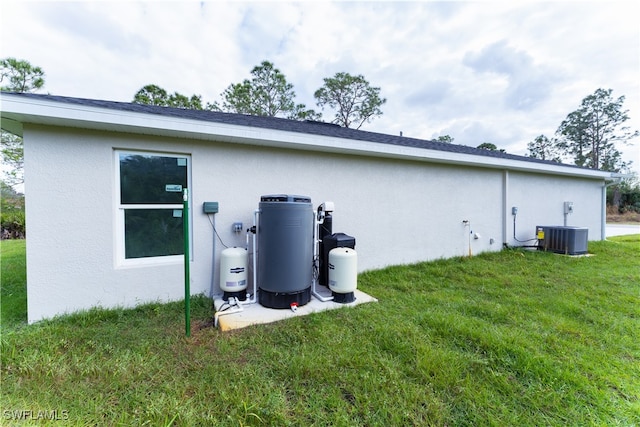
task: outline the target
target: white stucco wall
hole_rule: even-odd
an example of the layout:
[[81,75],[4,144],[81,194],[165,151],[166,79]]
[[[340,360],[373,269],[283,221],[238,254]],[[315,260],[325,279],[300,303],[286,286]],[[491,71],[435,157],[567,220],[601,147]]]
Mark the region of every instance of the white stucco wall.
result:
[[[116,251],[118,229],[115,220],[117,194],[114,149],[144,150],[191,155],[192,240],[191,293],[208,293],[211,285],[213,233],[208,217],[201,212],[204,201],[219,202],[220,212],[214,216],[218,232],[227,245],[244,246],[245,234],[235,235],[231,230],[233,222],[242,221],[245,229],[250,226],[261,195],[278,193],[307,195],[312,198],[314,208],[326,200],[335,202],[333,230],[355,236],[359,271],[393,265],[502,249],[502,242],[513,244],[511,206],[519,206],[518,237],[532,237],[536,225],[563,225],[562,202],[574,201],[575,212],[569,219],[569,225],[588,226],[590,239],[599,239],[601,181],[510,172],[497,169],[465,167],[424,162],[265,147],[188,139],[178,139],[44,126],[24,125],[27,229],[28,315],[30,323],[62,313],[97,306],[132,306],[143,302],[176,300],[184,297],[182,261],[140,266],[119,266]],[[479,239],[469,239],[470,232],[479,233]],[[218,242],[216,256],[224,248]]]
[[564,202],[573,202],[574,211],[566,216],[566,226],[587,227],[589,240],[599,240],[603,238],[601,231],[602,219],[602,181],[581,179],[526,173],[509,172],[509,193],[507,207],[509,220],[508,229],[509,244],[518,244],[513,238],[513,218],[511,214],[511,206],[518,206],[518,214],[516,220],[516,238],[521,241],[535,237],[535,226],[560,226],[565,225]]

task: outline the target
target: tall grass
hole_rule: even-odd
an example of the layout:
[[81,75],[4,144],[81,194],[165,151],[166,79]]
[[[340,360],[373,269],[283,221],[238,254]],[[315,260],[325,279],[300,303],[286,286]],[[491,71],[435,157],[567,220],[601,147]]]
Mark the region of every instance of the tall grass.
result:
[[2,406],[5,422],[23,411],[58,411],[70,425],[298,425],[333,426],[516,425],[520,426],[563,425],[640,425],[640,236],[588,243],[592,257],[572,257],[518,250],[397,267],[363,273],[359,277],[359,288],[377,297],[379,302],[223,333],[211,327],[211,302],[201,297],[192,299],[192,337],[184,337],[182,303],[147,305],[130,310],[91,310],[28,326],[2,323]]

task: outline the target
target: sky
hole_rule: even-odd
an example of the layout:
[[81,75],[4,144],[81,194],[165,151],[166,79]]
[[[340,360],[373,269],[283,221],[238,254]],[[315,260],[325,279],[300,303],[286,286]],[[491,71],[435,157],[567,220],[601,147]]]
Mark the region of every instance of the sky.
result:
[[[202,95],[203,102],[221,101],[221,93],[231,84],[251,78],[251,69],[266,59],[274,64],[294,87],[297,102],[319,111],[312,94],[339,71],[364,76],[388,100],[382,107],[383,115],[362,126],[362,130],[427,139],[449,134],[456,144],[475,146],[487,141],[512,154],[526,155],[528,143],[541,134],[552,138],[561,122],[598,88],[612,89],[614,99],[624,95],[631,129],[640,129],[640,27],[634,2],[522,1],[414,1],[303,1],[299,2],[183,1],[95,1],[73,2],[6,0],[0,6],[0,58],[13,57],[26,60],[46,71],[45,86],[39,93],[96,99],[130,102],[138,89],[153,83],[171,92]],[[627,146],[619,146],[625,160],[634,162],[633,170],[640,173],[640,137]],[[334,112],[325,109],[323,119],[331,122]]]

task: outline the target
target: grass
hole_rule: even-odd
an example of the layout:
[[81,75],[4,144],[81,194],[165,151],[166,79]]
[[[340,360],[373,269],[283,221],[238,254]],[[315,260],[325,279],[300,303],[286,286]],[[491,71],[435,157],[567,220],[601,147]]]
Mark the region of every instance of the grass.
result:
[[[531,426],[640,425],[640,235],[589,243],[590,257],[566,257],[549,253],[515,250],[371,271],[360,274],[358,288],[378,298],[379,302],[223,333],[210,327],[211,303],[202,297],[192,299],[192,337],[184,338],[182,303],[152,304],[129,310],[91,310],[28,326],[16,314],[2,319],[2,415],[5,421],[17,414],[36,425],[38,411],[63,417],[69,425],[138,425],[391,426],[460,425]],[[4,259],[10,252],[2,241],[4,310]]]
[[0,319],[2,326],[17,324],[26,322],[27,318],[26,291],[26,260],[25,256],[26,246],[26,242],[23,238],[22,240],[4,240],[0,242],[0,276],[1,280],[0,297]]

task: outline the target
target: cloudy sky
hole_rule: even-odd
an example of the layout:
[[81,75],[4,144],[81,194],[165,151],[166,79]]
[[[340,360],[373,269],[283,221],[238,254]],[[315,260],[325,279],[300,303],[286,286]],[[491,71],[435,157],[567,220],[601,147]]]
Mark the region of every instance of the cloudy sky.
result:
[[[130,102],[137,91],[146,84],[156,84],[172,92],[201,95],[205,102],[217,101],[226,87],[250,77],[251,69],[266,59],[274,63],[294,86],[298,101],[317,110],[313,94],[323,83],[323,79],[339,72],[361,74],[387,98],[382,117],[362,126],[364,130],[429,139],[450,134],[455,143],[472,146],[488,141],[514,154],[526,154],[526,144],[541,134],[551,137],[563,119],[578,108],[582,99],[600,88],[613,89],[613,97],[625,96],[632,129],[640,129],[640,28],[633,2],[446,1],[386,2],[320,1],[284,2],[194,1],[140,2],[126,1],[45,2],[4,0],[1,9],[0,57],[25,59],[46,71],[46,86],[40,93]],[[636,139],[630,147],[621,147],[626,159],[635,161],[635,170],[640,172],[640,141]],[[331,121],[331,111],[324,111],[324,120]]]

